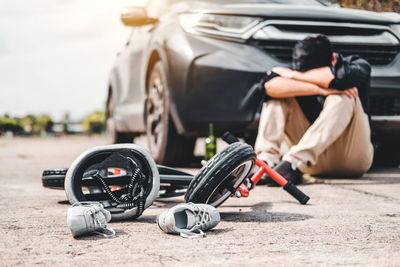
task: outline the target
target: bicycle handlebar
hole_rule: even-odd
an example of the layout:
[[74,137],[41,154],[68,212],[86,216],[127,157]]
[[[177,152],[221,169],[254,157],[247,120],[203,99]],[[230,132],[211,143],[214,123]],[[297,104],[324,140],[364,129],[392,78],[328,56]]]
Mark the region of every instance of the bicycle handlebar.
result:
[[237,138],[228,131],[224,133],[221,138],[227,143],[230,144],[237,142],[239,142],[239,139]]
[[282,188],[285,190],[295,198],[302,204],[305,205],[308,201],[311,198],[306,195],[300,190],[290,181],[288,181],[288,183]]

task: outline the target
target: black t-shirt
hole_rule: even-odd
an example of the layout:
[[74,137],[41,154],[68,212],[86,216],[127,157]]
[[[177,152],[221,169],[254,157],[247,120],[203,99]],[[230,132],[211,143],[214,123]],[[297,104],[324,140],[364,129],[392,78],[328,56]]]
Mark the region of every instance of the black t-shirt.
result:
[[[342,90],[356,86],[358,89],[360,99],[363,105],[364,110],[368,115],[369,111],[369,106],[368,95],[370,84],[370,73],[371,69],[369,63],[357,55],[353,55],[345,57],[337,53],[337,61],[336,66],[332,67],[332,71],[335,77],[330,84],[330,88]],[[325,97],[320,95],[313,95],[309,96],[303,96],[295,97],[304,114],[311,124],[318,118],[318,117],[324,105]],[[277,73],[271,72],[262,79],[261,84],[263,85],[267,82],[272,79],[279,76]],[[262,86],[264,94],[264,101],[267,101],[272,98],[266,94],[265,91],[264,86]]]

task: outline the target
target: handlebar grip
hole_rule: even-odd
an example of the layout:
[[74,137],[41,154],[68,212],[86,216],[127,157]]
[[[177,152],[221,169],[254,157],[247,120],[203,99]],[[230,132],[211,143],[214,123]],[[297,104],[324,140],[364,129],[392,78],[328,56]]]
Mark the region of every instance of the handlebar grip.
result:
[[234,142],[239,142],[239,139],[237,138],[228,131],[226,132],[222,135],[222,139],[229,144],[236,143]]
[[282,188],[285,190],[295,198],[302,204],[305,205],[308,201],[310,198],[297,188],[295,184],[294,185],[291,181],[287,181],[289,182]]

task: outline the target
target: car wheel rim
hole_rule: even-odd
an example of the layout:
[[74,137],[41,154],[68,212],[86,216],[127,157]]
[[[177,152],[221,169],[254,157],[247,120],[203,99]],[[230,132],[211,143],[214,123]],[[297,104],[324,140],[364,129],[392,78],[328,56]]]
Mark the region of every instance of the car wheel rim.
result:
[[107,131],[113,143],[115,142],[116,138],[115,123],[113,118],[107,118],[106,123],[106,125]]
[[110,136],[113,143],[115,143],[116,139],[116,135],[115,122],[113,113],[114,109],[113,103],[112,96],[110,96],[109,101],[107,107],[107,112],[106,127],[107,131]]
[[152,155],[157,155],[161,148],[164,131],[164,106],[165,99],[164,88],[161,79],[157,76],[152,82],[148,95],[146,109],[146,130],[148,138],[149,144],[149,149]]

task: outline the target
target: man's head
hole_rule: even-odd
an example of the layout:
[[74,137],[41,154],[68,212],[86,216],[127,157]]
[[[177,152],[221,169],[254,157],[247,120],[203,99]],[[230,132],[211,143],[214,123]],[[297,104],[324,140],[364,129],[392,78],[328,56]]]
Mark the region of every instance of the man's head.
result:
[[292,53],[292,66],[294,70],[303,72],[312,69],[321,67],[332,66],[332,61],[333,57],[332,46],[329,40],[325,35],[312,35],[307,37],[303,40],[298,42],[295,46]]

